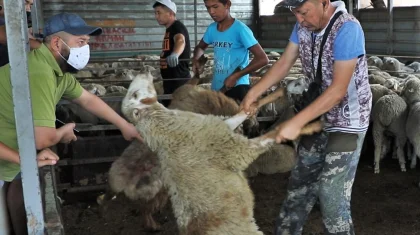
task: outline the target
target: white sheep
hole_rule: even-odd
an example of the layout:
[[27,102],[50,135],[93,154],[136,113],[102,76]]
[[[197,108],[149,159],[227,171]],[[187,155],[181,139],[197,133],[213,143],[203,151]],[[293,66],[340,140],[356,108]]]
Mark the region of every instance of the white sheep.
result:
[[402,86],[405,80],[397,79],[399,78],[388,78],[383,85],[385,87],[393,91],[398,93],[402,90]]
[[123,87],[124,86],[119,86],[111,85],[106,88],[106,93],[109,94],[114,94],[115,96],[115,92],[116,93],[124,95],[127,93],[127,88]]
[[[146,143],[152,151],[157,153],[162,171],[162,180],[168,191],[179,230],[181,235],[190,234],[215,235],[225,234],[262,235],[257,226],[253,215],[254,197],[243,171],[255,160],[273,144],[273,133],[253,139],[249,139],[232,131],[239,125],[245,114],[240,114],[224,121],[214,115],[205,115],[184,111],[167,109],[157,102],[156,93],[153,88],[152,80],[147,80],[137,77],[130,85],[127,95],[123,101],[122,109],[125,116],[134,124]],[[311,133],[321,130],[322,126],[319,122],[305,130]]]
[[395,94],[391,95],[386,95],[378,99],[372,111],[373,123],[373,134],[375,149],[374,154],[375,156],[374,161],[375,165],[374,172],[379,173],[379,168],[380,160],[384,157],[383,148],[384,140],[386,137],[384,132],[390,133],[396,137],[397,153],[401,170],[401,171],[406,172],[404,152],[403,149],[406,143],[407,138],[405,131],[405,123],[407,116],[408,108],[407,110],[407,105],[403,98]]
[[418,62],[414,62],[406,66],[409,67],[415,71],[413,72],[420,72],[420,63]]
[[406,72],[411,73],[415,71],[411,68],[406,66],[402,63],[397,60],[397,59],[390,57],[384,57],[383,62],[383,66],[380,68],[383,70],[387,70],[391,74],[398,77],[404,76],[404,75]]
[[309,87],[308,83],[305,78],[302,76],[298,78],[292,77],[287,77],[281,82],[280,87],[285,87],[286,92],[285,96],[281,97],[274,102],[270,104],[263,107],[260,112],[262,116],[274,116],[283,115],[290,107],[294,105],[296,99],[300,97],[304,91]]
[[370,88],[372,93],[372,111],[373,109],[373,108],[376,103],[382,96],[387,95],[396,94],[395,92],[382,85],[378,84],[370,84]]
[[92,94],[99,96],[104,96],[106,94],[107,90],[103,85],[93,83],[90,83],[86,84],[82,84],[82,87]]
[[406,101],[408,105],[409,110],[405,126],[406,133],[410,143],[414,146],[414,151],[412,152],[411,161],[411,169],[415,168],[417,156],[420,158],[420,127],[419,123],[420,117],[420,81],[417,79],[411,79],[406,83],[401,95],[403,96]]
[[383,66],[383,62],[382,59],[378,58],[380,57],[374,56],[372,56],[368,58],[367,61],[368,65],[370,66],[374,66],[378,68],[381,68]]
[[370,84],[378,84],[383,85],[386,81],[388,79],[378,74],[370,74],[368,75],[369,83]]

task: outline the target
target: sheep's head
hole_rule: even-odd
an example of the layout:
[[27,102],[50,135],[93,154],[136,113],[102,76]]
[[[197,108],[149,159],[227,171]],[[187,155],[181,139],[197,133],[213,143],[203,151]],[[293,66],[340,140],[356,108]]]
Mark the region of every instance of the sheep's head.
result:
[[375,56],[371,56],[367,61],[368,65],[370,66],[374,66],[379,68],[382,67],[383,63],[383,62],[379,57]]
[[414,62],[409,65],[407,66],[413,69],[415,73],[416,72],[420,72],[420,63],[418,62]]
[[300,78],[290,81],[287,85],[287,90],[288,94],[299,95],[303,93],[308,87],[309,86],[304,77],[300,77]]
[[400,71],[401,69],[401,64],[397,59],[390,57],[384,57],[383,64],[383,69],[391,71]]
[[408,80],[407,80],[401,93],[401,96],[408,102],[406,103],[411,103],[416,101],[420,101],[420,81],[417,79],[410,79]]
[[387,79],[383,85],[384,86],[394,91],[398,91],[400,90],[400,86],[399,81],[393,78],[389,79]]
[[153,76],[149,73],[138,74],[133,80],[130,85],[128,89],[127,93],[122,102],[122,112],[131,122],[138,114],[139,109],[142,109],[148,107],[153,104],[157,103],[157,94],[153,82]]

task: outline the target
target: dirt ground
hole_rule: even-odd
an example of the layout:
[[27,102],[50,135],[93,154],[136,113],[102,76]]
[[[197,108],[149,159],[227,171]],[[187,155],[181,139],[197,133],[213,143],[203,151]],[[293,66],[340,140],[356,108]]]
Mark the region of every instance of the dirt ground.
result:
[[[388,158],[383,161],[380,174],[374,174],[372,166],[373,157],[362,157],[357,172],[352,195],[352,214],[355,226],[356,234],[365,235],[409,235],[420,234],[420,190],[415,184],[420,178],[420,167],[414,170],[408,169],[407,173],[400,172],[397,159]],[[79,235],[83,234],[98,235],[110,234],[121,235],[146,235],[150,234],[163,235],[178,235],[176,226],[169,203],[164,210],[155,216],[156,220],[162,224],[162,231],[154,233],[145,232],[138,225],[139,215],[135,205],[122,197],[117,199],[110,205],[108,213],[103,218],[99,217],[95,200],[98,193],[64,195],[66,201],[62,207],[62,213],[65,229],[67,235]],[[280,206],[285,196],[289,173],[284,174],[260,175],[249,180],[256,199],[255,212],[257,223],[265,234],[272,234],[275,219],[279,211]],[[319,210],[316,206],[312,211],[305,225],[303,234],[322,234],[322,222]]]

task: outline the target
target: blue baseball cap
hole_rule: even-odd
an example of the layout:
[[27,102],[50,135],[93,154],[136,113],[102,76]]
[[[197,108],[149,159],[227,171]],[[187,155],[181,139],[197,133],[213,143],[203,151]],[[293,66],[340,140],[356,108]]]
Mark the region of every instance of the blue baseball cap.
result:
[[300,6],[308,0],[284,0],[280,2],[278,6],[283,7],[288,7],[295,8]]
[[84,35],[97,36],[102,33],[102,28],[88,25],[86,23],[81,17],[76,14],[68,13],[60,13],[49,18],[46,22],[44,26],[43,33],[44,38],[55,33],[62,31],[74,35]]

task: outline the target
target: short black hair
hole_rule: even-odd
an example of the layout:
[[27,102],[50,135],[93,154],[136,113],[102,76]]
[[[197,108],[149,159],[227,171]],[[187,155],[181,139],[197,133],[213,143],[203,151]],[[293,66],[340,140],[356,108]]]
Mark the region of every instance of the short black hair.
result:
[[166,7],[166,6],[159,2],[156,2],[153,6],[153,8],[160,7],[158,6]]
[[[227,4],[229,0],[217,0],[224,5],[226,5]],[[203,0],[205,1],[207,0]]]

